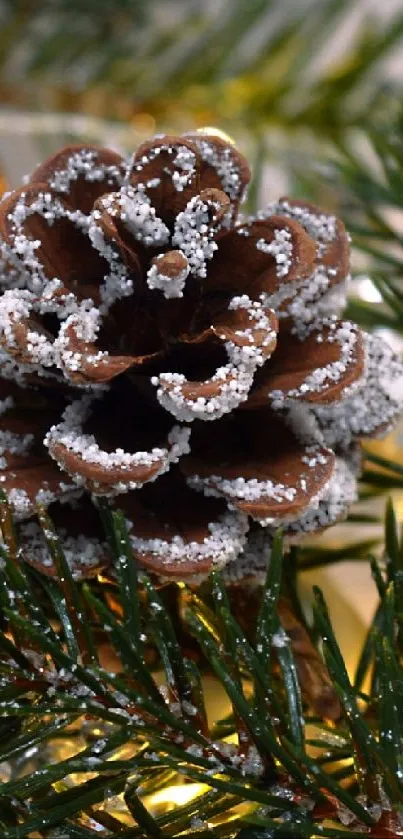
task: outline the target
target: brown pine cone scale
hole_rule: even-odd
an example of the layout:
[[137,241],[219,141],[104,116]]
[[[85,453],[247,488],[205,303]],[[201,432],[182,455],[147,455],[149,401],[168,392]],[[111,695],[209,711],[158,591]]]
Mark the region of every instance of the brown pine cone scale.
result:
[[402,408],[403,366],[386,345],[340,317],[349,269],[349,240],[341,221],[310,204],[281,198],[250,219],[238,216],[250,175],[246,160],[232,144],[208,130],[180,136],[155,136],[127,160],[111,150],[89,146],[68,146],[38,167],[25,185],[5,195],[0,203],[0,480],[17,518],[25,559],[47,574],[56,572],[35,519],[36,503],[49,506],[76,577],[92,576],[110,561],[96,508],[100,495],[124,511],[135,557],[145,567],[161,577],[200,579],[214,566],[225,566],[228,580],[258,579],[267,561],[273,532],[281,524],[290,540],[323,528],[342,517],[355,497],[361,437],[387,431]]

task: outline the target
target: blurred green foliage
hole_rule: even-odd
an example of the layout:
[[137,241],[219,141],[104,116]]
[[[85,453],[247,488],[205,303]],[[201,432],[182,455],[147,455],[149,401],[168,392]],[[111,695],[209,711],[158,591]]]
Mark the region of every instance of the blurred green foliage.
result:
[[[38,108],[75,109],[102,116],[127,119],[147,113],[160,125],[219,123],[222,128],[237,133],[245,128],[256,136],[267,124],[290,128],[306,127],[330,138],[384,107],[390,95],[383,71],[374,72],[401,40],[403,31],[403,10],[385,20],[362,13],[357,27],[358,0],[223,0],[212,3],[207,0],[170,0],[113,0],[2,0],[0,7],[0,86],[4,100]],[[333,52],[334,43],[344,47]]]

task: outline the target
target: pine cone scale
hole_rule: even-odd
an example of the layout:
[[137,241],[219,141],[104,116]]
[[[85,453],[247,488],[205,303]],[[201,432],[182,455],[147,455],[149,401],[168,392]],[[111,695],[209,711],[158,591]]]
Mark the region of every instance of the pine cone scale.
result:
[[[95,577],[109,565],[111,560],[110,549],[104,537],[98,514],[94,506],[88,498],[81,498],[80,503],[77,499],[71,506],[66,504],[52,504],[52,517],[64,555],[76,579],[86,579]],[[57,576],[57,570],[49,553],[43,530],[37,522],[32,519],[19,524],[23,558],[38,571],[49,576]]]
[[50,190],[54,190],[60,194],[68,194],[72,205],[85,213],[91,212],[96,199],[113,188],[121,184],[124,174],[124,161],[119,154],[109,149],[92,146],[84,147],[78,144],[68,146],[58,152],[38,167],[29,179],[29,184],[37,184]]
[[133,454],[118,449],[112,452],[99,448],[96,439],[80,433],[80,426],[70,428],[65,434],[60,426],[54,426],[46,437],[46,444],[51,455],[63,470],[67,471],[76,481],[78,485],[84,485],[95,494],[112,495],[142,486],[146,482],[165,472],[181,453],[188,450],[189,429],[181,429],[174,425],[164,448],[159,446],[147,451],[138,450]]
[[[213,566],[227,566],[231,576],[259,577],[274,530],[281,523],[290,539],[327,526],[344,515],[356,494],[360,437],[387,428],[401,409],[402,365],[382,343],[339,317],[348,276],[349,240],[341,221],[312,205],[280,198],[252,219],[238,220],[238,211],[250,174],[246,161],[230,142],[209,132],[152,138],[127,162],[114,152],[89,146],[67,147],[37,169],[28,184],[0,202],[1,293],[0,300],[1,481],[20,520],[26,558],[47,573],[55,573],[33,519],[35,503],[50,504],[76,576],[90,576],[109,561],[98,523],[87,527],[88,494],[107,497],[126,513],[133,552],[142,564],[164,578],[201,577]],[[73,553],[87,543],[87,559],[80,564]],[[81,531],[68,535],[69,514]],[[69,512],[72,495],[77,509]]]
[[[284,227],[284,217],[274,216],[265,220],[256,220],[238,225],[226,235],[222,241],[216,257],[208,266],[206,288],[213,290],[218,287],[240,293],[245,293],[258,300],[261,294],[272,295],[281,288],[286,293],[287,283],[292,284],[296,279],[300,282],[311,274],[314,269],[316,250],[315,243],[305,232],[302,226],[290,218]],[[227,271],[230,263],[231,270]]]
[[6,494],[13,510],[16,521],[32,517],[35,513],[36,504],[41,503],[47,506],[56,502],[72,496],[77,490],[76,485],[65,476],[59,469],[57,465],[51,462],[46,458],[19,456],[14,455],[9,460],[6,456],[6,465],[2,477],[1,487]]
[[229,419],[223,420],[213,437],[204,427],[195,430],[191,443],[191,454],[180,461],[180,466],[192,487],[199,491],[225,498],[229,505],[247,514],[254,520],[267,525],[272,521],[282,524],[304,512],[315,498],[317,503],[332,474],[334,465],[334,453],[306,433],[303,437],[300,430],[294,432],[274,414],[270,415],[266,410],[247,414],[235,413]]
[[336,285],[348,275],[350,251],[349,239],[342,221],[334,216],[328,216],[318,207],[310,202],[302,202],[285,197],[280,199],[276,207],[278,211],[295,220],[303,226],[307,233],[311,235],[319,245],[316,257],[316,268],[322,265],[331,270],[328,277],[331,286]]
[[66,199],[49,190],[46,184],[28,184],[3,199],[0,217],[0,233],[5,259],[9,257],[22,269],[26,267],[28,273],[26,286],[32,291],[39,294],[53,281],[52,292],[57,295],[72,293],[79,299],[87,299],[89,286],[95,294],[95,302],[99,303],[99,280],[105,275],[107,266],[105,261],[89,240],[85,230],[85,216],[82,211],[69,204]]
[[188,132],[185,137],[196,145],[202,161],[200,178],[203,188],[218,188],[228,195],[232,204],[231,219],[235,218],[251,177],[251,172],[246,160],[233,144],[216,135],[212,134],[208,131]]
[[133,159],[133,163],[129,176],[130,184],[135,188],[139,185],[148,185],[147,191],[158,216],[168,225],[172,225],[179,212],[183,211],[187,204],[200,190],[200,158],[196,146],[184,138],[179,139],[168,135],[142,144],[137,151]]
[[323,325],[320,331],[314,329],[302,341],[289,331],[281,334],[278,343],[278,349],[271,360],[256,377],[254,386],[247,401],[243,404],[243,408],[254,408],[265,405],[268,401],[279,405],[289,399],[320,404],[327,404],[341,400],[345,392],[364,376],[366,356],[363,337],[360,331],[351,322],[334,321]]
[[155,573],[171,579],[181,579],[187,576],[198,578],[203,576],[214,566],[222,566],[237,557],[245,544],[248,528],[247,515],[229,511],[224,500],[208,497],[200,497],[200,503],[195,504],[195,496],[175,467],[170,474],[134,493],[130,493],[123,498],[123,509],[126,514],[134,550],[141,563]]

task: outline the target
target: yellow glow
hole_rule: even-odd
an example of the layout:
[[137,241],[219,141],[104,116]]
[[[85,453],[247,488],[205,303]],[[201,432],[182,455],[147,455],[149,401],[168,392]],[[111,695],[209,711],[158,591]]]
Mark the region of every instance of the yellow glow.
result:
[[[144,798],[144,803],[149,811],[155,816],[172,811],[177,807],[184,806],[197,799],[212,789],[207,785],[196,783],[186,784],[182,784],[169,786],[149,796]],[[249,802],[244,802],[234,807],[230,811],[226,811],[224,816],[215,816],[210,826],[217,825],[222,823],[226,824],[237,818],[239,818],[240,814],[250,812],[256,807]]]
[[4,175],[1,169],[0,170],[0,195],[1,195],[9,188],[7,180],[5,174]]
[[[356,606],[356,592],[346,588],[344,579],[340,572],[340,567],[347,568],[351,578],[355,570],[357,579],[362,580],[362,568],[355,569],[345,563],[341,566],[317,568],[303,571],[300,575],[299,585],[302,602],[306,605],[308,610],[312,601],[312,588],[315,584],[322,589],[329,607],[331,617],[337,638],[341,648],[349,675],[352,679],[356,667],[358,654],[366,634],[367,626]],[[366,597],[368,604],[368,614],[370,614],[372,606],[371,598],[373,594],[372,581],[368,572],[368,586],[363,583],[360,592],[361,604]]]
[[229,135],[220,129],[210,126],[204,126],[197,129],[197,133],[207,135],[212,135],[218,137],[226,142],[230,143],[233,145],[235,144],[235,140]]
[[138,133],[146,136],[151,135],[155,132],[156,125],[156,121],[154,117],[150,114],[145,112],[134,114],[131,120],[131,124],[134,131]]
[[401,421],[396,429],[385,438],[383,439],[367,439],[365,442],[365,450],[381,456],[384,458],[401,463],[403,462],[403,449],[401,444],[401,440],[403,431],[403,425]]
[[147,806],[151,808],[157,807],[163,805],[169,805],[182,806],[207,792],[210,788],[206,785],[198,783],[173,785],[158,791],[149,797]]

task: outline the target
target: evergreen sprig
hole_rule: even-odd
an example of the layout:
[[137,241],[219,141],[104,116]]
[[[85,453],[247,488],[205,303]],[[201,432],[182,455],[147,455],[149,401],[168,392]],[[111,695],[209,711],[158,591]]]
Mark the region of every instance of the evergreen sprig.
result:
[[[79,585],[73,579],[47,515],[38,511],[60,579],[48,580],[21,563],[15,542],[5,540],[2,552],[0,593],[3,621],[0,637],[0,771],[5,779],[0,786],[0,826],[2,839],[41,837],[89,839],[96,836],[137,839],[183,835],[227,837],[292,836],[337,836],[342,824],[346,839],[361,836],[364,829],[378,839],[397,827],[403,802],[403,679],[402,658],[403,624],[403,544],[400,540],[392,505],[388,505],[385,527],[385,553],[382,561],[371,559],[380,602],[362,650],[355,681],[349,679],[321,591],[315,591],[312,629],[324,656],[318,671],[340,705],[340,714],[332,721],[312,712],[298,660],[300,649],[283,627],[284,603],[293,604],[294,626],[311,639],[295,589],[295,575],[306,563],[303,550],[284,557],[281,534],[277,534],[255,618],[242,628],[220,573],[216,571],[203,596],[181,585],[174,589],[181,600],[182,626],[175,626],[163,590],[157,591],[150,578],[136,572],[122,516],[103,511],[116,563],[116,582]],[[203,670],[208,664],[227,696],[230,711],[224,720],[210,724],[206,715]],[[201,784],[198,796],[161,814],[153,810],[152,795],[170,785],[190,782]],[[100,651],[106,638],[116,666],[102,665]],[[70,755],[58,757],[57,744],[61,736],[71,739]],[[12,533],[10,515],[5,500],[2,504],[2,532]],[[191,655],[184,655],[183,629],[195,639]],[[164,686],[159,688],[150,661],[164,673]]]
[[347,314],[356,319],[365,327],[370,329],[383,327],[403,335],[403,228],[401,223],[403,204],[403,149],[401,141],[402,121],[403,117],[400,107],[393,119],[369,125],[365,131],[336,147],[336,156],[328,171],[329,180],[336,188],[340,211],[353,238],[354,248],[362,254],[356,270],[368,269],[380,301],[371,303],[355,297],[350,300]]
[[[238,132],[240,125],[256,137],[270,125],[294,131],[298,127],[331,139],[342,135],[347,127],[361,125],[368,115],[382,109],[389,94],[382,62],[403,39],[403,15],[399,10],[386,21],[363,11],[360,3],[360,27],[354,31],[353,17],[360,0],[306,0],[297,4],[278,0],[236,0],[207,5],[203,0],[174,0],[162,4],[154,0],[142,4],[141,0],[69,0],[20,0],[4,0],[0,7],[0,83],[7,100],[42,110],[45,90],[47,106],[88,111],[94,103],[97,115],[125,119],[138,113],[151,115],[160,126],[180,123],[217,124],[226,130]],[[331,64],[325,59],[329,43],[335,53]],[[349,31],[348,46],[340,51],[333,45],[346,44],[345,31]],[[397,98],[401,87],[396,85]]]
[[369,330],[384,328],[399,336],[403,335],[403,228],[402,221],[403,199],[403,147],[402,143],[403,111],[400,102],[388,99],[388,113],[381,119],[363,121],[358,132],[347,132],[342,136],[335,137],[332,145],[319,160],[308,159],[306,155],[296,155],[285,163],[296,181],[298,189],[320,203],[325,202],[336,208],[352,237],[353,249],[352,258],[353,278],[367,274],[373,284],[371,301],[364,298],[353,284],[345,314]]

